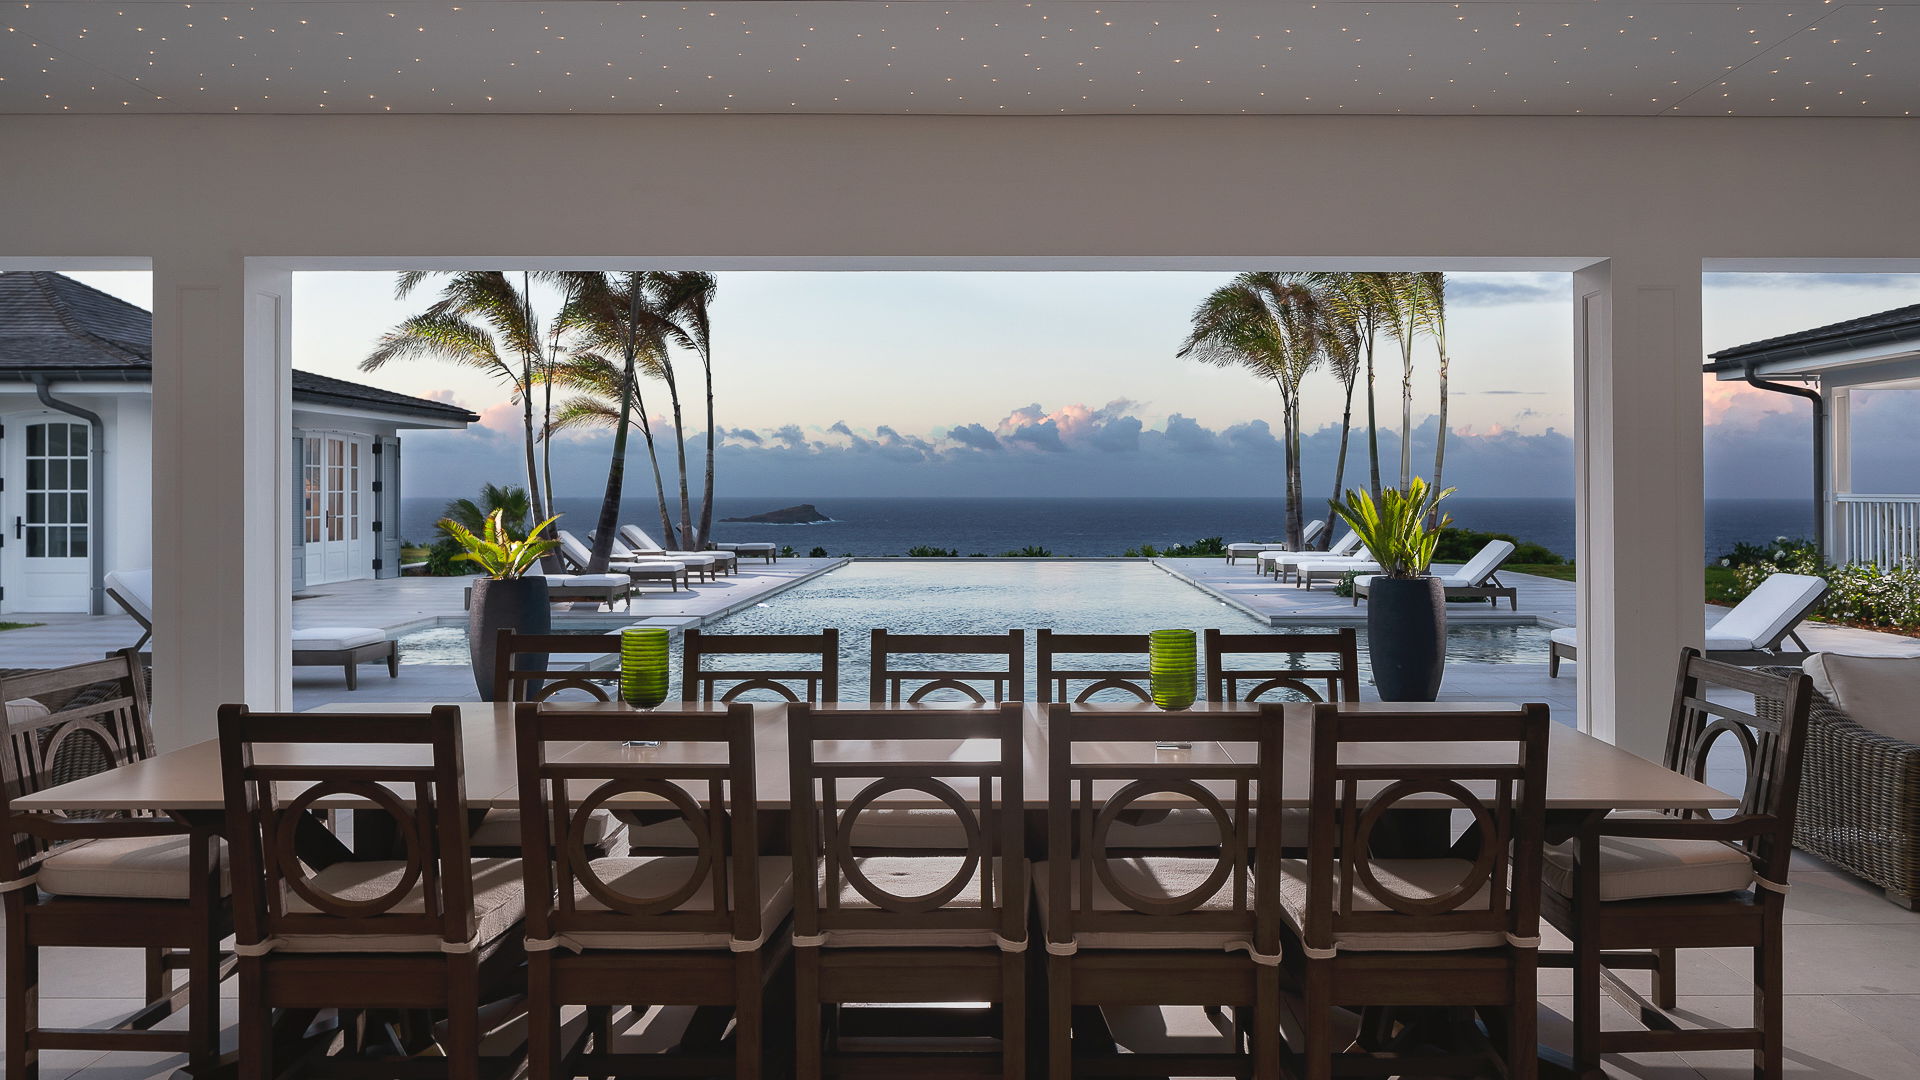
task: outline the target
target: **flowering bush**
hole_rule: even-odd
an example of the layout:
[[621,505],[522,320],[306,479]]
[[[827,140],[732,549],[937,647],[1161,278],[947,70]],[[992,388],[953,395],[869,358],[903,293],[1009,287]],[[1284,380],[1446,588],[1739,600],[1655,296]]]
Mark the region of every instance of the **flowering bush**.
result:
[[1831,590],[1816,612],[1816,616],[1831,621],[1920,631],[1920,567],[1901,565],[1885,571],[1873,564],[1826,565],[1809,543],[1781,538],[1769,549],[1732,565],[1743,596],[1772,574],[1780,572],[1821,576],[1830,583]]

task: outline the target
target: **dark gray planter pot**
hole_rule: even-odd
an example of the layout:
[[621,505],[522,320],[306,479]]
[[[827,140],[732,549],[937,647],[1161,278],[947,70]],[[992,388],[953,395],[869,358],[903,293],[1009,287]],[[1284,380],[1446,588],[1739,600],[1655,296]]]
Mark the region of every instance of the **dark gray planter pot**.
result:
[[[476,578],[473,582],[469,613],[468,636],[473,674],[481,701],[493,701],[495,665],[499,630],[508,627],[521,634],[547,634],[551,632],[551,613],[547,582],[543,577],[524,577],[517,579]],[[523,654],[516,659],[517,670],[543,670],[546,666],[547,656],[535,654]]]
[[1376,575],[1367,588],[1368,647],[1375,687],[1382,701],[1433,701],[1437,697],[1444,671],[1446,652],[1445,590],[1439,577],[1391,578]]

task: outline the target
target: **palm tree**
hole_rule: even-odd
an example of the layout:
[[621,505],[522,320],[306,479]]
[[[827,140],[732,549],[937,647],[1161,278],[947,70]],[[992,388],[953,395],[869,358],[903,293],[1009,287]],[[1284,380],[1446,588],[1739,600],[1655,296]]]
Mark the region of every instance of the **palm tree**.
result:
[[1372,426],[1371,387],[1372,357],[1377,307],[1361,275],[1341,272],[1320,272],[1309,275],[1321,322],[1321,345],[1327,366],[1345,388],[1340,447],[1336,468],[1333,499],[1337,502],[1344,490],[1344,477],[1349,445],[1354,391],[1363,360],[1369,377],[1369,433],[1370,459],[1373,484],[1378,485],[1378,458],[1377,435]]
[[1220,367],[1241,367],[1276,384],[1283,396],[1283,438],[1286,478],[1286,525],[1288,544],[1298,549],[1302,544],[1303,518],[1301,473],[1300,388],[1305,376],[1322,357],[1317,339],[1318,305],[1305,274],[1286,272],[1245,272],[1207,296],[1193,313],[1190,334],[1175,355]]
[[451,520],[477,535],[485,530],[488,519],[497,512],[502,515],[502,527],[512,539],[524,539],[531,520],[531,504],[527,491],[520,486],[483,484],[479,499],[457,498],[447,503],[441,514],[441,520]]
[[506,273],[495,271],[407,271],[399,275],[395,297],[404,299],[429,277],[447,274],[439,299],[424,312],[403,321],[380,338],[372,352],[359,365],[362,371],[376,371],[392,360],[429,357],[484,371],[507,384],[523,407],[524,446],[529,498],[535,518],[550,517],[536,461],[533,386],[539,377],[543,353],[540,328],[532,307],[528,275],[517,288]]
[[[702,271],[680,271],[652,274],[653,292],[658,312],[667,322],[673,343],[697,353],[703,368],[706,414],[705,470],[701,512],[697,531],[681,540],[691,551],[704,548],[711,531],[715,478],[717,440],[710,344],[710,308],[717,292],[717,281],[712,274]],[[683,531],[685,526],[685,489],[683,452],[682,474]],[[675,396],[676,429],[679,425],[678,402]]]
[[1413,283],[1417,275],[1409,273],[1385,273],[1374,275],[1380,282],[1383,311],[1399,344],[1403,362],[1402,395],[1402,418],[1400,436],[1400,490],[1406,490],[1412,481],[1412,446],[1413,342],[1421,324],[1419,295]]
[[1392,291],[1391,274],[1378,272],[1360,272],[1348,275],[1352,280],[1349,295],[1343,303],[1360,325],[1366,377],[1369,464],[1370,468],[1369,483],[1372,496],[1378,501],[1382,490],[1379,453],[1374,350],[1376,332],[1387,319]]
[[615,428],[607,482],[593,537],[589,569],[598,573],[609,561],[622,499],[629,432],[637,412],[652,464],[663,524],[669,525],[654,438],[640,398],[639,375],[657,373],[664,363],[668,325],[651,304],[647,272],[630,272],[617,277],[601,272],[576,272],[570,276],[575,299],[563,317],[578,339],[570,361],[555,371],[555,380],[582,393],[564,403],[553,423],[556,430],[587,423],[605,423]]
[[1449,356],[1446,340],[1446,325],[1445,274],[1438,272],[1425,272],[1413,275],[1414,293],[1418,301],[1418,312],[1422,328],[1435,341],[1438,357],[1438,424],[1434,471],[1432,485],[1437,490],[1442,489],[1448,424],[1449,380]]

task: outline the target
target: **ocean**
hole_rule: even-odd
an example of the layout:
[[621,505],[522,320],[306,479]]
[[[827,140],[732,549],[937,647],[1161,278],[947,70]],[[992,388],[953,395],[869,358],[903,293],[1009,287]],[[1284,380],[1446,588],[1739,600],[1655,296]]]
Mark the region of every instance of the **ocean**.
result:
[[[1114,556],[1147,543],[1159,548],[1219,535],[1229,541],[1273,539],[1284,525],[1278,503],[1271,499],[1207,498],[940,498],[825,497],[801,495],[777,498],[715,498],[716,517],[747,516],[809,501],[835,520],[812,525],[715,524],[717,540],[771,540],[804,555],[818,546],[831,555],[900,555],[918,544],[955,550],[962,555],[995,555],[1036,544],[1059,556]],[[1569,498],[1458,498],[1444,504],[1459,526],[1507,534],[1541,544],[1570,559],[1574,552],[1574,501]],[[1704,559],[1716,559],[1740,541],[1765,544],[1780,536],[1810,536],[1812,515],[1808,500],[1722,500],[1707,501]],[[445,503],[439,498],[405,498],[402,505],[401,535],[411,543],[429,540]],[[560,498],[561,525],[583,535],[598,517],[598,499]],[[657,533],[659,517],[652,499],[627,498],[621,520]]]

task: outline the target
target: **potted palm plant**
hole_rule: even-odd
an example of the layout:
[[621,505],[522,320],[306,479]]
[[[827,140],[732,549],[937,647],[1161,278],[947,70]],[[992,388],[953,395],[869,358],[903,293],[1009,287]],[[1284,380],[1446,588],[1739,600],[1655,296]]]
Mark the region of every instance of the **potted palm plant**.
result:
[[1331,503],[1332,511],[1349,525],[1381,569],[1368,586],[1368,648],[1375,686],[1383,701],[1432,701],[1437,697],[1444,670],[1446,646],[1445,591],[1441,580],[1428,574],[1441,529],[1451,521],[1437,510],[1438,504],[1453,493],[1453,488],[1438,490],[1416,476],[1405,490],[1383,490],[1378,505],[1365,490],[1349,490],[1344,501]]
[[[558,541],[538,537],[557,517],[539,523],[523,539],[512,536],[503,519],[503,511],[496,509],[486,519],[480,536],[450,518],[440,521],[440,528],[464,549],[453,560],[473,563],[485,573],[472,581],[469,609],[468,637],[473,674],[482,701],[494,700],[494,671],[498,633],[505,627],[524,634],[548,634],[552,627],[547,582],[543,576],[527,574],[541,558],[558,546]],[[535,671],[545,667],[545,657],[528,654],[518,660],[519,667]]]

